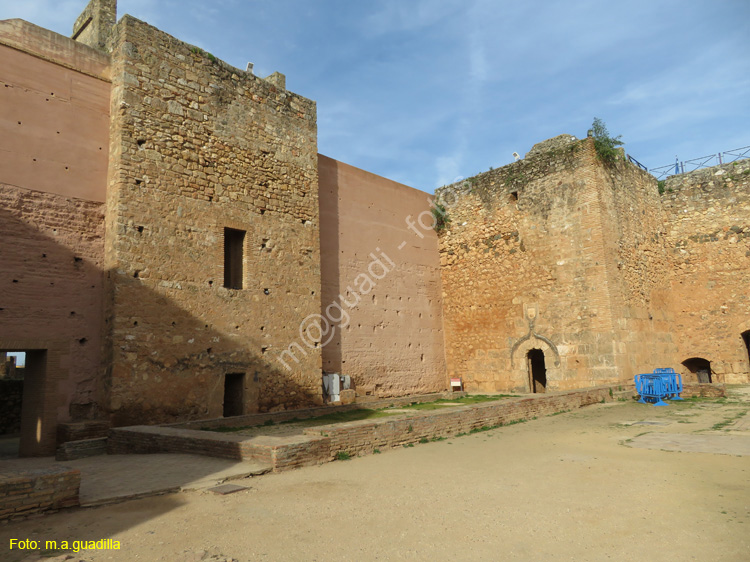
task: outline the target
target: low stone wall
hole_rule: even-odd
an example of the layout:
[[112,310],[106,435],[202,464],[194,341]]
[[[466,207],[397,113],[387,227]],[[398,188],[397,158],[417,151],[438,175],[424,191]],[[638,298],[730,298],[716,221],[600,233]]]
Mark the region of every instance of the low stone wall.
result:
[[327,462],[330,455],[329,439],[314,435],[297,435],[285,437],[256,436],[252,437],[162,426],[132,426],[130,427],[112,429],[109,435],[107,449],[108,454],[143,454],[168,453],[195,454],[239,460],[252,460],[267,464],[276,471]]
[[107,453],[107,437],[100,437],[100,438],[72,441],[64,443],[57,448],[55,459],[57,461],[69,461],[99,455],[103,455]]
[[718,398],[726,396],[726,387],[724,384],[708,383],[684,383],[681,398],[702,397]]
[[295,419],[307,419],[337,412],[348,411],[364,408],[382,408],[390,406],[401,406],[434,401],[443,398],[456,398],[465,396],[467,392],[447,392],[383,399],[378,400],[360,401],[345,405],[337,405],[333,404],[325,406],[305,409],[284,411],[272,413],[250,414],[238,416],[198,420],[165,425],[161,427],[168,427],[188,429],[213,429],[225,427],[249,427],[261,425],[270,421],[278,423]]
[[69,442],[74,441],[86,440],[106,437],[111,426],[111,422],[104,420],[93,420],[89,421],[68,423],[59,423],[57,429],[57,441],[58,445]]
[[79,505],[79,492],[81,476],[78,470],[59,467],[51,467],[42,469],[20,469],[5,468],[0,471],[0,520],[21,518],[36,513]]
[[421,412],[407,418],[366,420],[306,429],[305,433],[309,435],[315,434],[327,437],[331,440],[331,461],[340,451],[352,455],[371,454],[375,449],[382,450],[437,437],[448,437],[482,428],[506,425],[564,411],[577,409],[584,406],[613,400],[609,387],[598,387],[581,391],[539,395],[520,399],[504,399],[496,402]]
[[20,433],[23,387],[24,380],[0,380],[0,435]]
[[302,435],[282,436],[246,436],[161,426],[135,426],[112,429],[109,434],[108,449],[109,454],[187,453],[261,462],[266,464],[276,472],[298,467],[324,463],[335,459],[339,451],[353,455],[370,454],[376,449],[385,449],[436,437],[446,437],[468,432],[478,428],[503,425],[579,408],[587,405],[615,400],[613,389],[607,386],[561,393],[553,393],[466,406],[459,406],[433,411],[417,411],[412,415],[392,419],[382,418],[307,428]]

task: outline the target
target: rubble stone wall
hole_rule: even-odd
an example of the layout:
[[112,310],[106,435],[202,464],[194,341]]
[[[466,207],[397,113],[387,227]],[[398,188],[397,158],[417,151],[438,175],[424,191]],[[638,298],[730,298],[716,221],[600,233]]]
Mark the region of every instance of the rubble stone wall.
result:
[[662,201],[668,217],[667,244],[673,262],[669,303],[675,319],[673,326],[676,345],[675,368],[680,367],[686,380],[697,380],[681,363],[690,358],[702,358],[710,361],[713,381],[737,383],[750,381],[750,361],[748,349],[742,337],[750,328],[750,204],[750,159],[667,178]]
[[[623,162],[606,166],[597,158],[592,141],[569,141],[545,150],[532,150],[525,159],[437,191],[438,199],[444,203],[451,223],[440,237],[448,374],[463,377],[468,391],[530,391],[528,354],[533,348],[543,351],[548,389],[564,390],[629,380],[633,374],[668,357],[672,347],[666,313],[653,307],[661,282],[659,268],[664,260],[657,241],[664,224],[659,213],[656,186],[652,177]],[[654,251],[654,258],[639,263],[638,256],[643,250]],[[638,272],[622,274],[626,265],[638,264]]]
[[[301,320],[320,311],[320,266],[318,214],[316,104],[279,86],[233,67],[134,18],[125,15],[112,33],[113,83],[107,223],[106,263],[109,270],[111,415],[115,424],[164,422],[222,416],[225,374],[242,373],[242,413],[308,406],[322,402],[320,341],[299,342]],[[244,231],[242,289],[224,288],[224,228]],[[288,349],[295,353],[283,363],[278,358]]]

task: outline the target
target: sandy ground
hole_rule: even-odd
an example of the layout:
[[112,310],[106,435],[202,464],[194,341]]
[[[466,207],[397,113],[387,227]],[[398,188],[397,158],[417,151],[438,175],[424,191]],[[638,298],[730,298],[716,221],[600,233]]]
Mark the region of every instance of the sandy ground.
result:
[[[222,496],[206,492],[190,492],[144,499],[106,507],[74,510],[0,526],[0,560],[29,559],[29,552],[7,551],[10,538],[48,540],[94,540],[110,538],[120,541],[120,550],[81,551],[72,559],[96,562],[107,560],[186,561],[213,560],[525,560],[750,561],[750,456],[656,450],[632,447],[640,434],[654,432],[709,436],[731,434],[733,426],[747,427],[746,418],[739,417],[750,408],[737,393],[729,402],[674,405],[663,408],[624,402],[591,406],[585,409],[476,434],[290,472],[236,481],[250,489]],[[727,425],[717,430],[715,424],[726,421]]]

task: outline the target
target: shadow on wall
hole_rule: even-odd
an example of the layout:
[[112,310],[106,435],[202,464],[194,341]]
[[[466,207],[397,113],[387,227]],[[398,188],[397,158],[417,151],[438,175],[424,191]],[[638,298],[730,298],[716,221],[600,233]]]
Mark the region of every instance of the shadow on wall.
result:
[[[331,304],[339,301],[340,271],[340,258],[339,231],[340,227],[339,214],[339,205],[340,197],[338,191],[339,184],[336,179],[338,175],[338,162],[333,159],[325,166],[320,166],[319,193],[321,268],[322,305],[323,310]],[[322,362],[324,371],[331,373],[342,373],[343,367],[343,359],[341,331],[337,325],[333,337],[322,347]]]
[[0,211],[0,350],[28,352],[21,413],[21,454],[27,456],[54,454],[57,423],[93,419],[103,416],[102,403],[101,354],[103,322],[103,277],[101,269],[103,227],[100,205],[3,186]]
[[[85,239],[101,225],[80,225],[81,232],[64,232],[66,223],[75,221],[68,216],[43,217],[49,224],[33,222],[21,211],[34,201],[25,200],[16,208],[0,209],[0,288],[0,350],[27,351],[29,358],[21,416],[21,448],[23,456],[54,455],[58,423],[109,418],[115,426],[201,419],[256,412],[266,381],[295,397],[300,407],[311,405],[310,388],[302,388],[295,379],[299,374],[275,364],[275,356],[264,356],[261,338],[246,337],[247,330],[257,331],[257,326],[238,326],[234,332],[219,331],[173,300],[168,291],[153,287],[158,283],[100,269],[97,252],[83,248],[74,238]],[[144,314],[123,319],[112,318],[105,303],[104,279],[130,302],[138,303]],[[108,348],[105,333],[117,334],[118,345]],[[228,301],[232,298],[230,290],[220,289]],[[37,370],[33,358],[43,358]],[[102,239],[94,241],[101,251]]]

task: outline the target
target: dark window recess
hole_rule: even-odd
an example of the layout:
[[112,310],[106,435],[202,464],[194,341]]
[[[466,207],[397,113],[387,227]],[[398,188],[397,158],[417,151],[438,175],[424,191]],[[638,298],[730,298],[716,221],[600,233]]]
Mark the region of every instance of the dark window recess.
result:
[[742,337],[748,354],[748,358],[750,361],[750,330],[749,330],[742,333]]
[[243,289],[243,249],[244,245],[245,231],[228,228],[224,228],[224,287],[234,289]]
[[695,357],[685,360],[682,364],[697,378],[697,382],[702,383],[712,383],[712,373],[709,361],[703,358]]
[[243,414],[243,405],[244,373],[229,373],[225,375],[223,413],[224,417],[238,416]]

